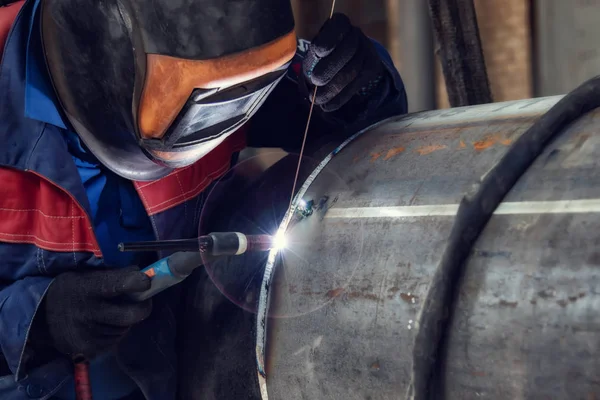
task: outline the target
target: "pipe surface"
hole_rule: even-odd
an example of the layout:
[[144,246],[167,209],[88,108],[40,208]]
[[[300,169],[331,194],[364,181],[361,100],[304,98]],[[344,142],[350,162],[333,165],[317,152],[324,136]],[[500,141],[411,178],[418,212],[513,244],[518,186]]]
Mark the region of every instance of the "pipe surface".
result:
[[[506,153],[508,149],[559,97],[555,97],[415,114],[387,121],[359,136],[334,156],[309,187],[303,200],[329,199],[330,204],[289,228],[287,235],[291,243],[302,241],[301,249],[292,247],[275,266],[275,277],[270,285],[269,322],[258,337],[267,337],[263,399],[325,398],[330,399],[402,399],[411,381],[415,335],[419,332],[419,313],[448,240],[460,200]],[[600,228],[600,136],[597,126],[600,112],[594,111],[572,124],[542,152],[493,214],[466,261],[456,301],[452,304],[453,316],[447,327],[445,345],[434,381],[439,398],[585,398],[600,393],[600,386],[595,377],[600,367],[600,315],[595,311],[600,304],[600,260],[595,232]],[[294,252],[300,255],[293,266]]]
[[[312,208],[293,221],[286,233],[289,245],[275,260],[273,281],[268,281],[266,320],[257,319],[257,308],[266,273],[266,255],[258,252],[223,258],[187,280],[186,324],[182,330],[182,398],[317,399],[352,400],[404,398],[411,381],[419,316],[447,244],[461,199],[507,154],[508,148],[561,98],[555,97],[419,113],[393,118],[364,131],[333,156],[308,158],[302,165],[300,184],[314,174],[302,197]],[[600,112],[594,110],[568,127],[541,154],[498,206],[467,258],[455,299],[447,307],[452,311],[434,380],[437,398],[455,399],[476,398],[594,398],[600,394],[597,372],[600,367],[600,256],[597,233],[600,228]],[[231,206],[218,213],[218,224],[204,229],[275,234],[287,208],[298,157],[286,156],[249,187],[240,186]]]

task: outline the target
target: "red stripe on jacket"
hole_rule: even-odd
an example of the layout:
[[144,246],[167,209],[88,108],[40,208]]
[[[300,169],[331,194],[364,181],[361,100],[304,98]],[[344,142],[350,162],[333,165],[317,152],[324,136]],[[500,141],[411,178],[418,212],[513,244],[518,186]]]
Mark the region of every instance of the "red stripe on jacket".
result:
[[[35,173],[0,167],[0,242],[21,243],[33,244],[42,249],[59,252],[90,252],[101,258],[102,254],[95,236],[92,224],[84,210],[69,193],[45,178]],[[228,138],[215,149],[193,165],[175,171],[164,178],[151,182],[134,182],[149,215],[163,212],[197,196],[213,182],[228,171],[233,153],[245,148],[245,129],[240,129]]]
[[82,207],[66,192],[47,180],[33,173],[4,168],[0,168],[0,235],[0,241],[14,243],[24,243],[33,244],[42,249],[61,252],[91,252],[98,256],[102,256],[90,222]]

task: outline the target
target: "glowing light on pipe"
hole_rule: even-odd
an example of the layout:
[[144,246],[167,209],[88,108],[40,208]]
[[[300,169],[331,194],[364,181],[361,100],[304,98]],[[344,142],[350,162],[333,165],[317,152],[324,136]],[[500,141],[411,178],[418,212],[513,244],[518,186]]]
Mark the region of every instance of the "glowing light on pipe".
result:
[[273,238],[273,248],[278,251],[280,251],[286,248],[287,246],[287,240],[283,231],[278,231]]

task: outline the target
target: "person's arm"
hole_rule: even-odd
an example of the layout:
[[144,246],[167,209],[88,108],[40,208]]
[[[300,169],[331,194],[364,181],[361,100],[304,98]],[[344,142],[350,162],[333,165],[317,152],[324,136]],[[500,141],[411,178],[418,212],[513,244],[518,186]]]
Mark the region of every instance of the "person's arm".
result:
[[311,119],[308,144],[325,136],[339,136],[338,140],[386,117],[407,113],[407,100],[402,80],[386,50],[377,42],[367,37],[343,15],[336,14],[323,27],[311,44],[301,40],[298,49],[288,73],[250,122],[248,145],[252,147],[281,147],[289,151],[297,151],[301,144],[315,85],[318,87],[315,108]]
[[136,302],[129,299],[127,295],[148,290],[151,280],[136,267],[77,271],[65,271],[54,278],[38,275],[39,263],[36,259],[37,248],[31,245],[0,243],[0,340],[0,352],[10,371],[18,381],[30,374],[30,370],[51,362],[59,364],[57,359],[70,360],[73,356],[81,354],[90,358],[115,345],[131,326],[147,318],[151,311],[151,301]]
[[30,276],[10,282],[6,273],[1,273],[3,282],[0,292],[0,350],[7,363],[10,370],[19,381],[25,374],[26,366],[36,357],[35,346],[26,346],[28,339],[33,319],[52,280],[50,277]]

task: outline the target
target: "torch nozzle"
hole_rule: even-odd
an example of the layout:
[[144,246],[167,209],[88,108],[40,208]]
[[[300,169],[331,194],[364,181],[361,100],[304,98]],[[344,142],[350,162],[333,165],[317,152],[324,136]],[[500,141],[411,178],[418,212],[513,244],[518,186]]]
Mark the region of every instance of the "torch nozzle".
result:
[[249,251],[256,252],[269,251],[274,245],[274,238],[270,235],[258,234],[260,235],[247,235],[237,232],[217,232],[191,239],[138,242],[121,243],[117,246],[121,252],[138,251],[178,251],[199,252],[214,256],[223,255],[239,255]]

